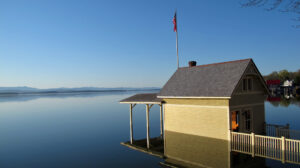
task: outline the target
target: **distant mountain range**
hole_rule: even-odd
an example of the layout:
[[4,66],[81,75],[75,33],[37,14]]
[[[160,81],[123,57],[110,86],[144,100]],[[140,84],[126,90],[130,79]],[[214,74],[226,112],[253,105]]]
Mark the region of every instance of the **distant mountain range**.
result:
[[138,91],[155,90],[159,90],[161,89],[157,87],[153,87],[135,88],[126,87],[108,88],[89,87],[71,88],[59,88],[41,89],[29,87],[23,86],[25,87],[0,87],[0,94],[22,94],[49,93],[66,93],[92,92],[108,92],[127,91]]

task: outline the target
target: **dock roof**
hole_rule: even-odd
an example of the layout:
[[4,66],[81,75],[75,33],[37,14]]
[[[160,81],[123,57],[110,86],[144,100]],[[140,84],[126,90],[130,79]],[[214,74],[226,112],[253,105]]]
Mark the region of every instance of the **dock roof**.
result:
[[120,103],[135,104],[160,104],[162,103],[162,99],[161,98],[157,98],[157,93],[145,93],[141,94],[137,94],[127,98],[120,101]]
[[160,98],[172,97],[176,98],[183,97],[200,98],[198,97],[209,98],[230,98],[249,64],[253,63],[254,67],[256,67],[252,59],[245,59],[241,60],[226,62],[204,65],[189,67],[183,67],[178,69],[167,82],[163,87],[160,92],[157,96]]

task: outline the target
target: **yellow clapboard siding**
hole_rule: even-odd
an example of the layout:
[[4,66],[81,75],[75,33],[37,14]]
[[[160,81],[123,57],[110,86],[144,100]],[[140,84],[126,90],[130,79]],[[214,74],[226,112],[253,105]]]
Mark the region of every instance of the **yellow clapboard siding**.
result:
[[193,105],[181,105],[165,104],[165,130],[170,131],[187,134],[200,136],[213,138],[220,139],[228,140],[228,108],[224,107],[225,108],[220,108],[208,107]]

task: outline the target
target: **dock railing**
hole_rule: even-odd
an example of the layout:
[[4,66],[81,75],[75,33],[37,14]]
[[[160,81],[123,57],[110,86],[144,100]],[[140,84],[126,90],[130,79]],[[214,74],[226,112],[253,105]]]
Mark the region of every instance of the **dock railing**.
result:
[[300,131],[296,130],[292,130],[289,128],[289,124],[285,125],[266,124],[266,135],[269,136],[276,137],[280,137],[284,136],[286,138],[292,139],[296,139],[300,140]]
[[253,156],[258,156],[276,160],[281,160],[284,164],[285,162],[289,163],[300,164],[300,140],[297,140],[287,139],[284,137],[279,138],[275,137],[265,136],[246,133],[231,132],[231,150],[237,152],[253,155],[251,156],[255,157]]

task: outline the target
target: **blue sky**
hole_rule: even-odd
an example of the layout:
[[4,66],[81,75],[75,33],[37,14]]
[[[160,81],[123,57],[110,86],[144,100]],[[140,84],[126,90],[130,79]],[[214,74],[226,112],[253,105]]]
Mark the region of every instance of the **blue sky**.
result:
[[198,64],[204,64],[248,58],[253,58],[262,74],[267,74],[275,70],[287,69],[293,71],[300,69],[299,63],[300,49],[300,30],[291,27],[298,23],[291,20],[296,16],[291,14],[274,11],[268,12],[260,8],[241,8],[239,0],[201,0],[196,1],[156,0],[147,1],[141,0],[124,1],[109,0],[105,1],[95,0],[0,0],[0,86],[26,86],[42,88],[95,86],[100,87],[135,87],[162,86],[176,70],[176,37],[173,31],[172,18],[177,7],[180,65],[186,67],[188,60],[196,60]]

